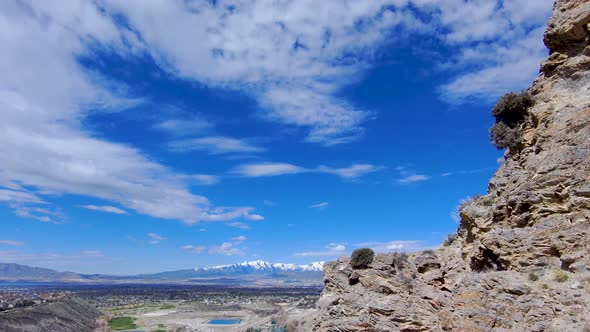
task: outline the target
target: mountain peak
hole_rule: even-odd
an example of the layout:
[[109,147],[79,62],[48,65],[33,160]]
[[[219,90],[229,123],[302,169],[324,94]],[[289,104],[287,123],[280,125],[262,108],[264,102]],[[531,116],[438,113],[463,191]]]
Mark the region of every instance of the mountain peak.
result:
[[195,268],[195,271],[216,271],[239,270],[266,271],[315,271],[319,272],[323,271],[324,262],[322,261],[303,265],[286,263],[273,263],[262,260],[257,260],[253,261],[245,261],[240,263],[225,265],[221,265],[202,268]]

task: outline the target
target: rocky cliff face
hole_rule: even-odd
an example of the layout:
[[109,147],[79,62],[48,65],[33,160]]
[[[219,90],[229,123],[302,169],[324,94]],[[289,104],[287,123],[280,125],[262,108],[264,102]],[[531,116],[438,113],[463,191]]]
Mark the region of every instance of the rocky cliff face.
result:
[[76,298],[70,298],[61,300],[56,302],[30,307],[11,310],[0,314],[0,332],[80,332],[84,331],[90,332],[94,331],[99,332],[110,331],[106,322],[101,320],[104,314],[83,300]]
[[490,182],[487,195],[470,200],[460,212],[462,219],[455,242],[438,249],[404,256],[397,254],[378,255],[368,270],[352,270],[346,257],[325,265],[325,289],[318,303],[318,315],[312,323],[314,331],[590,331],[590,25],[590,2],[586,0],[558,0],[544,38],[551,55],[541,66],[541,73],[529,91],[534,101],[524,133],[523,146],[506,153],[506,160]]

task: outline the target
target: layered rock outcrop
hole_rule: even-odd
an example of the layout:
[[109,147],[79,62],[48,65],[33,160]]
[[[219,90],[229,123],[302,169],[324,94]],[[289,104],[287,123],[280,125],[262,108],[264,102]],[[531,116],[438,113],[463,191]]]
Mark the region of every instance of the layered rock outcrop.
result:
[[558,0],[544,38],[551,55],[541,65],[540,75],[528,91],[534,101],[524,130],[523,143],[517,148],[507,151],[505,161],[490,181],[487,194],[473,199],[462,208],[460,225],[457,237],[452,243],[435,250],[406,255],[394,254],[378,255],[368,270],[352,270],[346,257],[325,265],[325,289],[318,303],[318,313],[312,324],[314,331],[590,331],[590,0]]
[[103,332],[110,331],[102,313],[90,304],[78,298],[68,298],[56,302],[11,310],[0,314],[0,332],[93,332]]

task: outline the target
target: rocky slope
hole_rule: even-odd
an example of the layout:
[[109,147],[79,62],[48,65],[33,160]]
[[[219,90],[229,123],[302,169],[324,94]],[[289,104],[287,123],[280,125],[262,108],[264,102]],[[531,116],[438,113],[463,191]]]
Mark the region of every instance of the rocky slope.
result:
[[407,255],[391,254],[378,255],[368,270],[352,270],[346,257],[325,265],[325,289],[318,303],[318,315],[309,323],[314,331],[590,331],[590,25],[590,0],[558,0],[544,38],[551,55],[541,66],[541,73],[528,91],[535,101],[525,127],[523,145],[506,153],[506,160],[489,183],[488,193],[465,204],[460,213],[462,219],[456,240],[436,250]]
[[110,331],[107,326],[106,321],[101,321],[103,314],[91,305],[82,300],[75,298],[69,298],[52,303],[11,310],[0,314],[0,332],[45,332],[49,331],[54,332]]

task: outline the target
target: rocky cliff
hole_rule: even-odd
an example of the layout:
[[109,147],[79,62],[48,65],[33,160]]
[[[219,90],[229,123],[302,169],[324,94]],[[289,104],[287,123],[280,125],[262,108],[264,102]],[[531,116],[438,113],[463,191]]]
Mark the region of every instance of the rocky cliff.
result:
[[104,314],[83,300],[76,298],[70,298],[55,302],[24,308],[14,309],[6,312],[0,313],[0,332],[74,332],[111,331],[105,321],[101,320]]
[[544,40],[550,51],[550,57],[541,64],[541,73],[528,92],[535,102],[525,123],[522,145],[506,152],[505,161],[490,181],[487,194],[470,200],[460,211],[461,221],[456,239],[438,249],[408,255],[394,254],[379,254],[368,269],[352,270],[346,257],[327,264],[324,271],[325,289],[318,303],[318,313],[312,323],[314,331],[590,331],[590,25],[590,2],[586,0],[557,0]]

